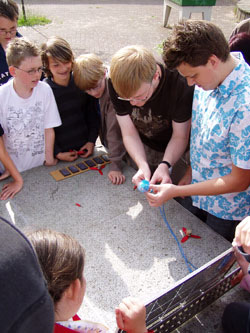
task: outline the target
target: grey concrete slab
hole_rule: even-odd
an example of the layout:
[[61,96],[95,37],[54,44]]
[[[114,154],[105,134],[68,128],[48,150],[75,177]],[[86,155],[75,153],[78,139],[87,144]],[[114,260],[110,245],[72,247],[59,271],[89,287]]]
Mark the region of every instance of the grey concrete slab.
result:
[[[54,167],[38,167],[23,173],[24,183],[24,188],[14,199],[0,202],[0,211],[5,218],[9,219],[24,231],[36,228],[51,228],[65,232],[77,238],[86,250],[86,267],[87,293],[79,314],[86,319],[99,320],[111,328],[111,332],[115,330],[115,322],[114,309],[124,297],[131,295],[139,297],[145,301],[160,293],[177,281],[189,273],[175,241],[165,224],[158,208],[151,208],[148,204],[144,195],[138,191],[133,190],[131,179],[135,171],[129,167],[125,166],[125,174],[127,179],[124,185],[118,186],[112,185],[107,178],[108,166],[103,169],[103,176],[96,171],[91,170],[76,176],[57,182],[52,177],[49,173],[70,163],[60,163]],[[190,239],[182,245],[189,260],[198,268],[230,247],[230,243],[212,231],[204,224],[172,199],[165,206],[167,219],[178,238],[181,239],[180,229],[184,226],[203,238],[199,240]],[[75,206],[78,202],[82,207]],[[104,151],[100,149],[98,154]]]

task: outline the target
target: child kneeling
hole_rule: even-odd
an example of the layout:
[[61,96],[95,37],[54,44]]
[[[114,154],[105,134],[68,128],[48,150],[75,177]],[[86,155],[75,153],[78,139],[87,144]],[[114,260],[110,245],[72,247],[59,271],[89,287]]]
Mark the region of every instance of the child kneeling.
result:
[[[76,314],[82,303],[86,288],[86,281],[84,277],[84,265],[85,257],[84,250],[78,241],[70,236],[63,233],[50,230],[39,230],[26,234],[32,244],[37,254],[45,279],[47,280],[49,292],[54,302],[55,316],[55,328],[54,333],[65,332],[87,332],[90,330],[100,332],[105,332],[108,330],[104,325],[90,322],[82,321]],[[146,313],[145,306],[140,302],[134,298],[128,298],[124,299],[116,310],[116,318],[118,327],[130,333],[143,333],[147,332],[145,321]],[[73,321],[68,319],[73,317]]]

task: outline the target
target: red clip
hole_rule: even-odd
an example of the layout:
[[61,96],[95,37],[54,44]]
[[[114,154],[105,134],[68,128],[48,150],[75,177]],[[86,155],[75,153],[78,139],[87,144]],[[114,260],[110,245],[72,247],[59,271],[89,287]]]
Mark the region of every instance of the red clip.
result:
[[101,174],[99,175],[103,175],[103,172],[101,171],[105,166],[106,165],[102,165],[98,168],[99,167],[90,167],[91,170],[96,170]]
[[[87,149],[83,149],[85,150],[76,151],[77,155],[79,156],[84,154],[88,152],[88,150]],[[70,149],[69,152],[74,152],[74,150]]]
[[136,184],[135,186],[134,184],[133,190],[135,191],[137,188]]
[[74,204],[78,207],[83,207],[78,203],[76,203]]
[[200,239],[201,237],[197,235],[193,235],[191,230],[188,230],[184,227],[183,227],[181,232],[184,236],[181,241],[183,243],[187,241],[189,237],[190,239],[190,237],[193,238]]

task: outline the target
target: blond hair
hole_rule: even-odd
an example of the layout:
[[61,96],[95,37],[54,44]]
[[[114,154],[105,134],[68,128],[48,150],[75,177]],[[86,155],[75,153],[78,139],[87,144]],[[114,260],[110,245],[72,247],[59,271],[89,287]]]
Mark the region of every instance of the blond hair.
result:
[[104,76],[107,70],[100,58],[97,55],[93,54],[83,54],[85,55],[81,55],[76,59],[75,60],[73,68],[74,78],[74,79],[76,86],[82,90],[87,90],[94,89],[97,85],[99,80],[101,80]]
[[78,279],[83,282],[84,259],[85,255],[84,250],[78,241],[72,237],[66,234],[52,230],[46,229],[42,229],[36,231],[28,232],[27,237],[33,246],[38,258],[43,273],[48,285],[49,292],[55,304],[59,302],[65,290],[70,286],[72,282]]
[[119,96],[125,98],[129,98],[133,96],[138,90],[143,83],[151,83],[157,68],[157,63],[153,55],[149,50],[142,46],[136,45],[131,45],[133,46],[128,46],[121,49],[112,57],[110,69],[110,76],[113,86],[115,90]]
[[63,63],[72,62],[73,64],[74,59],[74,55],[72,50],[68,42],[62,38],[57,36],[51,36],[46,42],[41,45],[42,55],[42,59],[44,70],[46,76],[53,76],[49,69],[49,57],[50,57],[59,61]]
[[27,58],[40,56],[40,51],[38,47],[32,42],[25,38],[16,38],[9,42],[9,43],[6,50],[6,57],[8,65],[17,67],[20,66],[21,62]]

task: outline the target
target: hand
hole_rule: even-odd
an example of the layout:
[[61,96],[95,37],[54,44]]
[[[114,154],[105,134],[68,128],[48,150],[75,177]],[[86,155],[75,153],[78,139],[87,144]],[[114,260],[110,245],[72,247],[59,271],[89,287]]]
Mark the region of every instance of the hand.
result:
[[8,178],[10,176],[10,172],[7,170],[5,170],[0,177],[0,181],[1,180]]
[[125,181],[125,176],[121,173],[123,172],[117,171],[109,171],[108,176],[108,177],[114,185],[119,185],[124,183]]
[[17,193],[22,189],[23,185],[23,180],[19,180],[21,181],[14,181],[4,185],[0,194],[0,200],[5,200],[9,198],[11,198],[12,199],[15,195]]
[[167,165],[162,163],[157,167],[157,168],[154,173],[150,182],[151,184],[155,184],[157,183],[159,184],[172,183],[172,181],[169,173],[169,169]]
[[85,148],[87,151],[87,152],[81,155],[80,156],[84,158],[85,158],[93,154],[94,148],[94,143],[90,142],[88,142],[83,146],[81,147],[80,151],[83,151]]
[[146,324],[145,319],[146,321],[146,309],[143,303],[142,303],[138,300],[135,298],[130,297],[123,299],[123,300],[115,311],[117,324],[120,329],[124,330],[128,333],[143,333],[147,332]]
[[153,190],[153,193],[148,192],[146,193],[146,197],[150,205],[150,206],[157,207],[161,206],[163,204],[174,197],[173,189],[175,188],[175,185],[171,184],[163,184],[159,185],[150,185],[150,190]]
[[58,160],[67,161],[71,162],[77,159],[78,157],[78,155],[76,151],[72,151],[70,152],[61,152],[56,155],[56,157]]
[[46,160],[44,163],[45,166],[53,166],[57,164],[58,160],[54,158],[49,159],[51,160]]
[[241,268],[243,275],[247,275],[248,273],[248,269],[249,263],[242,254],[238,251],[237,246],[235,246],[234,249],[234,253],[238,263]]
[[132,180],[132,184],[133,182],[137,187],[141,181],[144,180],[144,179],[149,181],[151,176],[151,172],[148,166],[147,167],[141,168],[138,169],[137,173],[133,176]]
[[233,246],[242,246],[245,252],[249,254],[250,254],[250,216],[248,216],[237,225],[235,232],[235,237],[233,242]]

